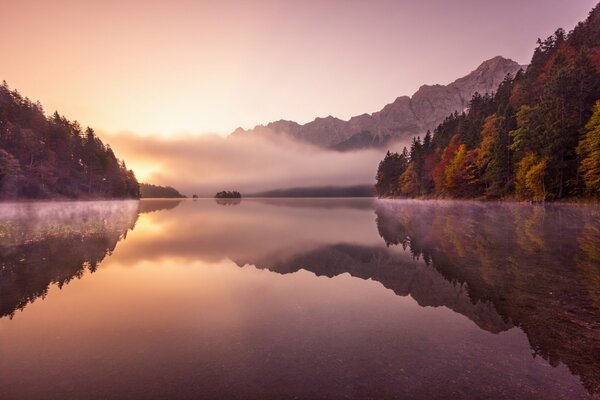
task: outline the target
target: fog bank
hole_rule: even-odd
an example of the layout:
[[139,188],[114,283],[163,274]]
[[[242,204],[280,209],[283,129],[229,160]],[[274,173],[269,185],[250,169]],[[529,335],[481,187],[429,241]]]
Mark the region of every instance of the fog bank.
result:
[[[201,196],[211,196],[219,190],[238,190],[245,194],[275,189],[296,187],[345,186],[373,184],[378,164],[388,148],[340,152],[320,148],[293,140],[286,136],[242,137],[224,137],[216,135],[183,135],[175,137],[142,136],[125,132],[117,134],[101,134],[106,143],[110,144],[118,157],[125,160],[129,168],[133,169],[141,182],[172,186],[189,196],[195,193]],[[390,146],[391,150],[401,150],[402,144]]]

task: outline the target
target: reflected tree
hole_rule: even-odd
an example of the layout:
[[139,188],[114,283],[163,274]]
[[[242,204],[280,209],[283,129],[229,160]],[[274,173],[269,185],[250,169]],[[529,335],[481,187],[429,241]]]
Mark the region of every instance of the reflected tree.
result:
[[441,202],[380,201],[376,207],[376,221],[379,232],[386,244],[407,246],[415,257],[421,256],[431,261],[432,266],[448,281],[465,286],[473,303],[490,301],[505,320],[511,321],[525,332],[535,355],[541,356],[554,365],[564,362],[574,374],[578,374],[591,393],[600,393],[600,211],[597,207],[559,206],[526,206],[515,204],[492,204]]

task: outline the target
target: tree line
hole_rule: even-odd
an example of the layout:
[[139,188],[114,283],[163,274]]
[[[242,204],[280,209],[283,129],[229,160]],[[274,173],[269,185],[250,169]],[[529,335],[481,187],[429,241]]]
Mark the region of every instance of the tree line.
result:
[[40,102],[34,103],[16,90],[11,90],[4,81],[0,87],[0,199],[19,198],[139,198],[140,194],[137,180],[133,172],[126,167],[125,162],[117,159],[110,146],[104,144],[90,127],[84,129],[75,121],[70,121],[56,112],[51,116],[47,117]]
[[530,64],[525,71],[521,70],[514,76],[508,75],[493,94],[474,94],[466,112],[452,114],[431,133],[413,139],[411,146],[400,153],[388,152],[379,165],[374,192],[381,197],[519,198],[540,201],[569,197],[600,196],[600,5],[596,5],[585,21],[580,23],[568,34],[561,28],[545,40],[539,40]]
[[145,183],[140,183],[140,193],[142,198],[185,198],[186,196],[182,194],[176,189],[170,186],[164,186],[156,185]]

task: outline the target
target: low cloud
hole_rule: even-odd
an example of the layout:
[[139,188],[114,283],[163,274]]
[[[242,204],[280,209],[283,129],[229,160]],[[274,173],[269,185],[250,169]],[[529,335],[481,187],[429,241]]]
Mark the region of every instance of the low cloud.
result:
[[[211,196],[218,190],[238,190],[245,194],[274,189],[295,187],[373,185],[378,164],[387,149],[372,149],[347,152],[339,152],[320,148],[293,140],[286,136],[261,137],[224,137],[216,135],[183,135],[175,137],[143,136],[131,133],[101,134],[102,139],[112,147],[119,158],[123,159],[138,175],[141,182],[173,186],[185,194],[190,195],[195,193],[202,196]],[[392,150],[402,147],[398,143]]]

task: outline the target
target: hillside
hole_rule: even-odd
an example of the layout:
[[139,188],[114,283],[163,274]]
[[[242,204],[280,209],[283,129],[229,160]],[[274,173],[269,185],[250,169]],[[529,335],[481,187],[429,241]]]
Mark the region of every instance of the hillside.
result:
[[354,186],[330,186],[308,187],[301,187],[278,189],[255,193],[248,196],[249,197],[282,198],[299,198],[328,197],[333,198],[340,197],[344,198],[353,197],[373,197],[373,188],[369,185],[358,185]]
[[32,102],[15,90],[11,90],[4,81],[0,88],[0,199],[27,198],[37,199],[44,198],[139,198],[139,187],[133,171],[127,169],[124,162],[117,159],[110,147],[99,139],[91,128],[82,129],[76,121],[70,121],[56,113],[47,118],[40,104]]
[[140,193],[142,198],[184,198],[186,197],[173,187],[167,186],[162,186],[145,183],[140,183]]
[[472,96],[477,92],[482,94],[494,92],[507,74],[515,75],[522,67],[514,61],[498,56],[484,62],[469,74],[447,85],[424,85],[411,97],[405,96],[399,97],[392,103],[387,105],[377,112],[355,116],[346,121],[330,116],[323,118],[317,118],[313,121],[303,125],[291,121],[281,120],[247,130],[240,128],[233,132],[232,136],[245,135],[287,134],[298,140],[305,141],[322,147],[343,150],[382,146],[393,140],[408,139],[434,129],[449,115],[456,111],[462,112],[467,107]]
[[401,154],[389,153],[380,164],[377,174],[376,192],[381,196],[476,198],[480,197],[497,198],[508,197],[538,201],[578,196],[599,196],[600,190],[600,6],[596,6],[585,21],[580,23],[568,34],[561,28],[545,40],[539,40],[527,70],[503,81],[494,96],[472,96],[468,112],[451,115],[423,140],[414,140],[410,149]]

